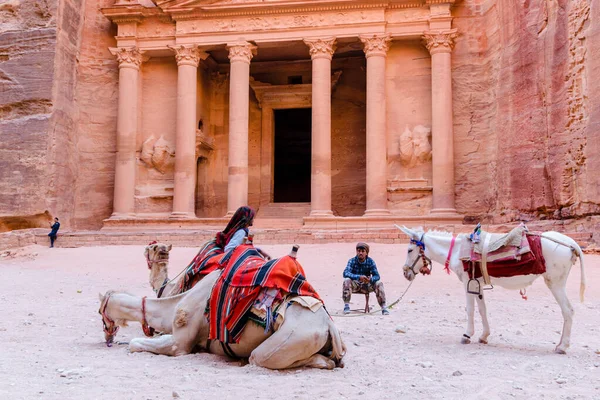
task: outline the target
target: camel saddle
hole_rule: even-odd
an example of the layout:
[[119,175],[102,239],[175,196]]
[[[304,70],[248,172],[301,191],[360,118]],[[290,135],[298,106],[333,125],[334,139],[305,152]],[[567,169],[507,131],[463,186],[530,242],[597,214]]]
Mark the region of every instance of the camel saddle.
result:
[[486,285],[490,285],[490,279],[487,270],[487,262],[500,262],[520,260],[522,255],[530,253],[531,249],[526,234],[529,231],[523,223],[506,234],[500,234],[492,233],[481,230],[480,225],[476,227],[474,232],[461,246],[459,257],[462,261],[469,261],[472,263],[479,263],[484,281]]

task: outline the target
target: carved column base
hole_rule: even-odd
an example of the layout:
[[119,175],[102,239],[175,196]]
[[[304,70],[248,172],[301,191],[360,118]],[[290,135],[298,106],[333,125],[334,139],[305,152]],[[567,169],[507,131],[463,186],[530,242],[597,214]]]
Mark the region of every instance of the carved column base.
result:
[[386,216],[391,214],[389,210],[387,209],[368,209],[370,210],[366,210],[363,216],[367,217],[376,216]]
[[122,220],[135,218],[136,215],[133,213],[129,213],[113,212],[110,217],[109,219],[112,220]]
[[170,219],[195,219],[196,217],[196,215],[194,213],[190,212],[172,212],[169,218]]
[[332,211],[330,210],[312,210],[310,213],[310,217],[332,217],[334,216]]
[[453,208],[435,208],[430,211],[430,214],[437,214],[454,215],[458,215],[457,210]]

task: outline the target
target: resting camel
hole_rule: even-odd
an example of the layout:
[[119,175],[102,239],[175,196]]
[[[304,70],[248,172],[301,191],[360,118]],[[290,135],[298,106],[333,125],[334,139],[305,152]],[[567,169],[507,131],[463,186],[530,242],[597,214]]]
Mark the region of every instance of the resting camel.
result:
[[[104,324],[105,340],[109,346],[113,341],[119,326],[126,326],[128,321],[137,321],[169,334],[150,338],[135,338],[130,341],[129,350],[133,352],[149,351],[153,353],[174,356],[189,354],[195,349],[226,356],[225,347],[220,342],[208,340],[209,323],[205,315],[205,309],[214,284],[222,271],[213,271],[187,292],[169,298],[159,299],[147,299],[122,293],[107,292],[104,296],[100,295],[100,311]],[[231,353],[240,358],[249,358],[250,364],[272,369],[283,369],[301,367],[309,367],[327,369],[344,366],[342,360],[346,350],[339,333],[323,306],[315,312],[296,303],[292,303],[287,309],[283,323],[266,333],[262,327],[252,321],[248,321],[238,343],[229,345]]]

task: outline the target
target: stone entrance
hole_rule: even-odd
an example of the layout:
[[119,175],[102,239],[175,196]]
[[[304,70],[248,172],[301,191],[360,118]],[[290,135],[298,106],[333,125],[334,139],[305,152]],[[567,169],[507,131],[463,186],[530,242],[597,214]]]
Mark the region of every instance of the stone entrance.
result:
[[291,109],[274,110],[274,128],[275,132],[274,159],[274,203],[295,202],[310,202],[311,191],[311,108],[298,108]]

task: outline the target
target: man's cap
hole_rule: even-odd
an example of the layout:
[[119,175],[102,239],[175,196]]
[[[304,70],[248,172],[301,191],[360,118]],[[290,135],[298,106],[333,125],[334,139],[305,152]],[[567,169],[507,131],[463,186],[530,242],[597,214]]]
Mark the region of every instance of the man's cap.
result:
[[370,249],[369,246],[369,245],[363,242],[358,242],[356,246],[356,249],[360,249],[361,248],[365,250],[368,254]]

